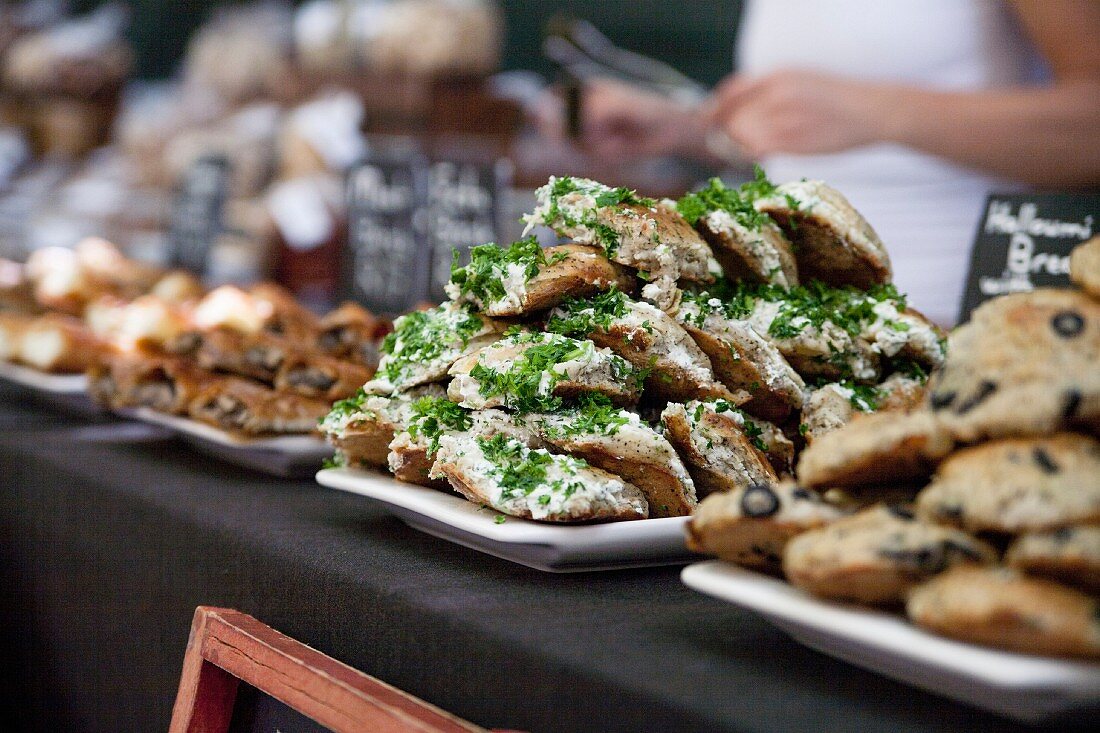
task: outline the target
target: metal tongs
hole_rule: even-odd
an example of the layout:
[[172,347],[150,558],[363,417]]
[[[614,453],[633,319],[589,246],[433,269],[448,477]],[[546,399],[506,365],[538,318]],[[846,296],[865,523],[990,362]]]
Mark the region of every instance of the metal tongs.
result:
[[[667,98],[687,108],[699,106],[711,93],[707,86],[687,76],[668,64],[640,53],[618,47],[590,22],[560,13],[553,16],[547,24],[543,46],[543,53],[562,68],[569,136],[580,137],[581,89],[585,81],[599,78],[610,78],[622,81]],[[715,129],[706,136],[706,147],[711,154],[729,163],[743,163],[745,159],[738,146],[723,131]]]

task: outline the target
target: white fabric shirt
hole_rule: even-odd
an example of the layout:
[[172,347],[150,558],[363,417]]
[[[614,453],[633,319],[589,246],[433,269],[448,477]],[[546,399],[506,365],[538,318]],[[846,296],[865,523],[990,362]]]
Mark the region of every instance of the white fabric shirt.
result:
[[[737,70],[751,77],[782,69],[799,68],[869,80],[917,85],[942,90],[979,90],[1033,83],[1041,78],[1042,63],[1006,6],[991,0],[749,0],[742,22],[737,52]],[[771,179],[779,182],[801,178],[822,179],[841,191],[875,228],[888,248],[898,288],[910,295],[910,304],[944,326],[955,322],[969,260],[969,246],[975,234],[987,193],[1014,190],[1020,187],[900,145],[876,144],[833,154],[815,155],[777,155],[761,162]]]

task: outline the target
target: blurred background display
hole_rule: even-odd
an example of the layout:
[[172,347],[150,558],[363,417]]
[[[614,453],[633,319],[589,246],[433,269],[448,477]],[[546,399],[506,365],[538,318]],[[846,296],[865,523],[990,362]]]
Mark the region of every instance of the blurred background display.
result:
[[[563,122],[570,111],[567,103],[585,76],[623,73],[599,64],[656,69],[699,93],[729,70],[738,3],[600,3],[484,2],[480,0],[307,0],[303,2],[96,2],[29,0],[0,9],[0,257],[20,261],[45,246],[71,247],[88,235],[105,236],[138,260],[197,269],[211,285],[274,277],[318,309],[348,293],[395,312],[440,295],[453,256],[478,243],[519,237],[518,217],[548,175],[568,170],[672,195],[706,174],[694,162],[652,156],[614,162],[591,156],[563,124],[546,136],[546,99]],[[601,52],[643,48],[647,56],[591,60],[570,35],[578,28],[590,31]],[[401,216],[381,215],[393,202],[370,198],[394,194],[393,175],[419,181]],[[345,186],[350,171],[366,165],[391,185]]]
[[[25,0],[0,6],[0,257],[20,261],[42,246],[71,247],[85,235],[106,236],[132,257],[159,264],[187,264],[213,284],[275,278],[314,307],[351,294],[396,312],[439,296],[452,256],[487,240],[508,244],[522,234],[518,218],[552,174],[587,177],[656,197],[678,197],[718,175],[733,185],[748,180],[759,162],[774,180],[824,179],[847,196],[888,245],[898,282],[934,320],[947,326],[955,317],[975,230],[990,193],[1095,190],[1100,180],[1100,153],[1094,132],[1100,119],[1100,69],[1094,53],[1100,8],[1086,2],[1015,4],[993,0],[844,1],[831,8],[814,2],[541,2],[532,0],[266,0],[261,2]],[[360,292],[364,282],[388,283],[390,294]]]

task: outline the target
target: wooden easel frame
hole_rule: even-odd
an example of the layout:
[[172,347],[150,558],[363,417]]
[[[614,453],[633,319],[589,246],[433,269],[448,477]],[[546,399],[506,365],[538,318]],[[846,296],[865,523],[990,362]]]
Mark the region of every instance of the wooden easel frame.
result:
[[194,615],[169,733],[226,733],[230,724],[239,683],[243,681],[337,733],[488,733],[485,729],[475,726],[385,683],[337,661],[266,626],[253,617],[235,610],[199,606]]

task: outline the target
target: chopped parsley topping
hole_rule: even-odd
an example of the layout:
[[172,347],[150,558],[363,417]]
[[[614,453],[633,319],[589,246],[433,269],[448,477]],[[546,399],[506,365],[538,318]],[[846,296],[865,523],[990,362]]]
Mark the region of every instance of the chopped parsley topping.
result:
[[352,396],[335,402],[327,415],[319,419],[319,423],[324,423],[336,421],[340,421],[349,417],[360,410],[367,397],[363,388],[359,388]]
[[[585,487],[579,482],[570,482],[565,479],[576,475],[580,469],[588,466],[584,460],[566,456],[555,456],[542,449],[532,450],[519,440],[500,434],[487,438],[477,436],[476,441],[486,460],[492,467],[492,475],[502,488],[500,500],[506,501],[515,497],[526,497],[542,489],[554,493],[562,493],[566,498]],[[549,481],[549,468],[556,462],[565,478]],[[536,499],[541,505],[549,504],[551,499],[540,496]]]
[[767,177],[762,167],[758,165],[754,165],[754,179],[741,185],[739,190],[742,195],[751,201],[771,196],[777,192],[777,185],[770,181]]
[[[552,412],[563,407],[563,399],[552,394],[554,386],[566,376],[555,369],[559,364],[580,359],[590,360],[595,357],[595,345],[589,341],[581,341],[554,334],[531,333],[518,336],[497,343],[502,345],[532,343],[503,372],[479,363],[469,373],[480,383],[479,393],[484,397],[504,396],[506,406],[520,412]],[[623,358],[608,354],[613,378],[623,384],[634,377],[634,369]]]
[[587,393],[580,396],[575,410],[565,413],[567,421],[560,425],[544,425],[544,430],[552,437],[562,438],[579,435],[601,435],[610,436],[616,434],[622,426],[630,423],[631,419],[628,413],[614,406],[607,396],[596,393]]
[[513,243],[505,249],[491,243],[473,247],[470,251],[470,263],[465,266],[458,266],[459,251],[455,250],[451,273],[451,281],[460,294],[469,294],[484,304],[503,299],[507,296],[503,281],[512,265],[523,268],[525,283],[537,275],[542,267],[559,262],[566,257],[566,253],[558,253],[548,258],[536,238],[533,236]]
[[471,339],[483,329],[483,321],[469,304],[463,305],[444,305],[425,311],[413,311],[398,318],[393,331],[384,340],[381,347],[383,356],[379,369],[380,374],[394,385],[399,385],[408,375],[411,369],[423,365],[441,357],[448,350],[465,347]]
[[325,469],[346,468],[348,464],[347,456],[341,452],[337,451],[333,456],[324,458],[322,462],[322,468]]
[[849,380],[842,380],[839,384],[852,392],[849,401],[852,406],[862,412],[873,412],[878,410],[881,405],[881,401],[885,396],[882,390],[870,385],[860,384],[855,383]]
[[545,331],[575,338],[583,338],[600,330],[607,331],[615,320],[626,315],[628,298],[615,287],[606,292],[589,298],[568,298],[549,318],[545,327]]
[[928,373],[923,366],[919,363],[910,359],[895,359],[890,362],[888,371],[892,372],[899,373],[921,384],[927,383],[928,378]]
[[850,379],[842,379],[838,381],[831,381],[823,378],[816,381],[813,386],[816,390],[833,383],[843,390],[851,391],[848,400],[852,407],[862,412],[872,412],[877,411],[886,395],[883,390],[871,385],[857,383]]
[[736,222],[750,230],[756,231],[771,222],[770,217],[754,208],[753,198],[740,189],[729,188],[718,178],[712,178],[705,187],[696,192],[687,194],[677,202],[677,208],[687,221],[694,226],[700,218],[719,210],[729,213]]
[[412,414],[407,431],[412,438],[421,436],[428,440],[428,457],[433,456],[438,449],[440,437],[447,431],[460,431],[468,429],[471,424],[470,414],[456,403],[446,399],[428,396],[418,399],[412,405]]
[[[777,339],[797,338],[807,327],[820,328],[829,321],[852,336],[858,336],[865,326],[879,319],[873,308],[878,304],[889,300],[899,312],[906,308],[906,300],[892,284],[876,285],[864,292],[852,286],[836,287],[815,281],[787,289],[776,285],[744,283],[732,283],[724,279],[705,291],[693,293],[684,292],[684,300],[697,305],[698,313],[687,317],[700,327],[707,316],[716,312],[730,319],[737,320],[748,318],[753,312],[757,300],[781,303],[780,308],[768,327],[768,334]],[[900,331],[907,330],[908,325],[897,321],[887,321],[885,326]]]
[[[622,187],[612,188],[588,179],[568,177],[561,177],[552,179],[539,193],[547,197],[546,211],[541,215],[542,222],[561,233],[563,229],[582,227],[588,228],[593,234],[594,239],[610,257],[618,250],[621,235],[607,223],[599,221],[597,209],[627,205],[654,207],[656,202],[652,199],[637,196],[633,190]],[[591,196],[596,206],[579,210],[567,205],[564,209],[560,203],[560,198],[575,193]]]

